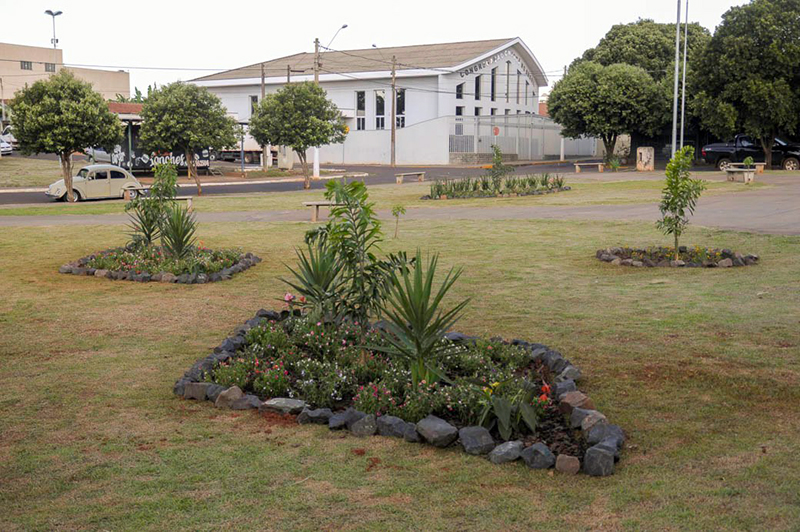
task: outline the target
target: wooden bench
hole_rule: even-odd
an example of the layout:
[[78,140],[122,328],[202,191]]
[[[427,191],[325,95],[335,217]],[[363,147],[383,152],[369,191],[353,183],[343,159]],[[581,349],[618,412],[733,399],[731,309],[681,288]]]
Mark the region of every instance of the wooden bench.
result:
[[[754,181],[755,169],[739,168],[733,168],[729,167],[725,169],[728,181],[737,181],[741,180],[743,183],[748,184]],[[741,176],[741,179],[738,177]]]
[[575,173],[581,173],[581,167],[586,166],[590,167],[595,165],[600,173],[604,172],[604,165],[603,161],[598,163],[574,163],[575,169]]
[[[185,201],[187,205],[187,212],[193,212],[193,196],[178,196],[173,199],[176,201]],[[125,189],[123,197],[124,199],[129,201],[131,199],[128,190],[136,190],[140,196],[144,196],[144,193],[148,191],[148,188],[140,187],[142,188]]]
[[311,222],[317,222],[319,218],[319,213],[320,207],[330,207],[342,205],[343,204],[338,204],[332,201],[326,201],[319,201],[303,202],[303,205],[307,207],[313,207],[312,213]]
[[402,184],[405,176],[416,176],[419,182],[424,182],[425,172],[409,172],[407,173],[401,173],[395,174],[396,178],[396,184]]
[[[755,167],[755,174],[763,174],[765,169],[766,163],[764,162],[756,162],[751,166]],[[729,163],[728,167],[736,169],[748,169],[744,163]]]

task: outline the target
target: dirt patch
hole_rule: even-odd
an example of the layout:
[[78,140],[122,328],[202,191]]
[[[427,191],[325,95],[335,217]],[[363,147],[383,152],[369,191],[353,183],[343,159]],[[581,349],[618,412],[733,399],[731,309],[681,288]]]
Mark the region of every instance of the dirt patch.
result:
[[359,456],[364,456],[366,452],[366,450],[362,448],[358,448],[356,449],[352,449],[351,451],[354,455]]
[[296,416],[288,414],[281,414],[276,412],[266,411],[260,414],[270,425],[275,426],[296,426],[297,424]]

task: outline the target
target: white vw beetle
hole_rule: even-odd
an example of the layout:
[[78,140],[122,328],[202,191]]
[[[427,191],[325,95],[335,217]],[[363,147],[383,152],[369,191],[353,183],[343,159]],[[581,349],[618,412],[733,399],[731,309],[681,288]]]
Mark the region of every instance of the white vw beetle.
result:
[[[73,178],[74,201],[78,201],[90,199],[115,198],[124,198],[126,190],[130,199],[137,197],[142,188],[139,182],[126,170],[118,166],[107,164],[88,165],[80,170]],[[50,185],[46,193],[49,197],[58,200],[67,200],[66,187],[63,179]]]

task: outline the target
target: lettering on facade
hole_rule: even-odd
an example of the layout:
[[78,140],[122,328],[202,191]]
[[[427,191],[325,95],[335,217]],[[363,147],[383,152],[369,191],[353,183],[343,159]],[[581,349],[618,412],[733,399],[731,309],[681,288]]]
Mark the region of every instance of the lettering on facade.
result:
[[519,66],[519,70],[533,83],[532,76],[524,62],[517,53],[510,49],[506,49],[488,58],[465,69],[459,71],[460,78],[462,78],[480,71],[496,63],[500,62],[500,60],[510,56],[517,60]]

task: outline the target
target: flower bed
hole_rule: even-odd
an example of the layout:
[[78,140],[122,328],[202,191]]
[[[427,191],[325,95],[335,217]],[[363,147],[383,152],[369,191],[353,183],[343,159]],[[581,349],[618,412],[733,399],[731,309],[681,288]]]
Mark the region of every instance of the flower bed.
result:
[[758,263],[759,257],[753,254],[746,255],[726,249],[679,246],[679,259],[676,260],[674,247],[658,247],[640,248],[616,247],[603,249],[596,251],[596,259],[619,266],[650,267],[733,267],[754,265]]
[[251,253],[244,254],[240,251],[231,249],[213,250],[200,246],[191,248],[187,254],[181,259],[174,258],[159,246],[130,246],[101,251],[60,267],[59,273],[79,275],[89,275],[116,280],[125,280],[141,282],[157,282],[189,284],[201,284],[231,279],[234,274],[241,272],[257,264],[261,259]]
[[521,341],[482,340],[452,332],[440,341],[448,350],[440,368],[447,378],[412,385],[411,372],[380,352],[386,344],[384,323],[379,322],[366,330],[356,323],[335,325],[312,321],[297,311],[279,313],[261,310],[218,346],[213,353],[197,361],[174,386],[173,393],[187,399],[210,400],[220,407],[298,414],[297,422],[327,424],[331,430],[346,428],[358,437],[377,434],[444,447],[459,442],[467,454],[486,455],[495,464],[521,459],[532,469],[554,468],[575,474],[581,467],[588,474],[600,476],[611,475],[625,437],[618,426],[609,424],[587,396],[576,389],[582,372],[557,352],[543,345]]
[[437,200],[475,198],[488,198],[535,195],[539,195],[571,190],[571,187],[565,185],[563,176],[543,174],[541,175],[515,176],[483,176],[475,178],[469,178],[446,180],[437,180],[431,184],[430,194],[420,198],[426,200],[430,199]]

